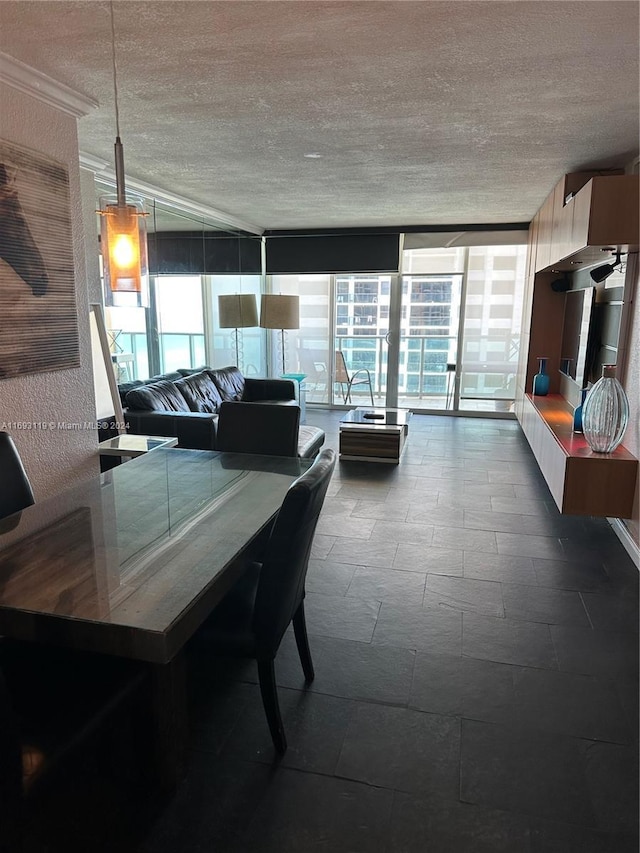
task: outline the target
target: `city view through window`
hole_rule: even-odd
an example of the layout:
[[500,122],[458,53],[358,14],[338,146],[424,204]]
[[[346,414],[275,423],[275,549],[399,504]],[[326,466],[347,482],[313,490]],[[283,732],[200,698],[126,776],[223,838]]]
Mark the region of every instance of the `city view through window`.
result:
[[[307,399],[312,402],[344,403],[343,388],[335,382],[335,350],[343,352],[348,372],[369,371],[376,403],[429,410],[510,411],[513,401],[520,340],[526,246],[504,246],[414,250],[404,252],[403,267],[411,272],[402,276],[353,274],[335,275],[274,276],[271,281],[273,292],[300,293],[301,329],[288,333],[287,362],[307,375]],[[369,387],[361,383],[353,393],[351,402],[367,403]],[[390,349],[396,347],[397,375],[389,377]]]
[[[300,329],[285,332],[286,372],[305,374],[307,403],[370,405],[369,376],[376,405],[395,405],[420,410],[511,411],[520,344],[526,246],[502,246],[406,250],[402,259],[403,274],[337,274],[273,275],[265,283],[270,292],[300,295]],[[217,328],[216,295],[243,291],[254,293],[259,302],[261,276],[157,276],[153,284],[155,308],[145,309],[110,309],[106,316],[126,378],[147,378],[154,359],[157,372],[209,364],[217,367],[236,362],[230,331]],[[267,359],[272,376],[282,372],[281,334],[256,328],[242,330],[241,367],[249,374],[267,374]],[[349,376],[360,371],[349,400],[345,400],[346,385],[336,381],[336,352],[342,352]],[[150,341],[155,343],[155,354],[150,359]]]

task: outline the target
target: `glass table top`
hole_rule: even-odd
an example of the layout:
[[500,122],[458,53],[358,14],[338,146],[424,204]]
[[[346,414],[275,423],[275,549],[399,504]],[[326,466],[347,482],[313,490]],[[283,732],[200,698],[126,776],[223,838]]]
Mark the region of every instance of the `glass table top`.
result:
[[385,408],[359,407],[346,413],[340,422],[342,428],[351,426],[377,428],[399,428],[407,426],[412,414],[410,410]]
[[238,557],[275,516],[291,483],[312,464],[307,460],[160,448],[9,517],[0,529],[0,633],[24,638],[36,616],[59,619],[66,624],[57,628],[65,631],[69,619],[128,629],[124,634],[115,632],[113,642],[133,643],[130,628],[144,633],[131,655],[155,660],[168,654],[162,639]]

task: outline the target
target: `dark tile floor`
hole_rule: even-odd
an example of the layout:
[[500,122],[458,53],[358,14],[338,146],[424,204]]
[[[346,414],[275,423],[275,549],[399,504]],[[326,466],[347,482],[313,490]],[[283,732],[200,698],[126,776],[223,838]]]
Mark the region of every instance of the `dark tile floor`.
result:
[[[262,709],[254,666],[195,660],[191,674],[193,735],[190,771],[176,794],[149,828],[138,853],[313,853],[629,853],[637,851],[638,572],[605,520],[559,515],[516,421],[414,416],[404,457],[398,467],[356,463],[339,463],[318,529],[308,577],[307,613],[317,677],[307,691],[291,635],[285,637],[277,663],[283,714],[290,746],[281,762],[275,759]],[[308,421],[326,429],[329,444],[337,448],[338,412],[309,412]]]

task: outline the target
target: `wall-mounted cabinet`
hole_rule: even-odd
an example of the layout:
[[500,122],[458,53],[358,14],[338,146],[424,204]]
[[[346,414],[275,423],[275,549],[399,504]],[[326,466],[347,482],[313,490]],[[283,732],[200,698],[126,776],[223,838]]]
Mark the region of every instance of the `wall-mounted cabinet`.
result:
[[624,447],[620,446],[611,454],[594,453],[582,435],[573,432],[573,408],[559,395],[540,397],[525,396],[521,409],[520,423],[560,512],[568,514],[630,518],[632,513],[638,462]]
[[[601,250],[637,250],[639,225],[639,177],[630,175],[577,173],[564,177],[549,195],[531,223],[529,234],[529,258],[523,317],[523,329],[516,395],[516,414],[553,496],[561,512],[627,518],[631,515],[639,461],[621,446],[614,454],[594,454],[582,436],[572,434],[573,408],[564,397],[568,381],[559,371],[566,295],[550,287],[561,271],[572,271],[611,259]],[[550,380],[550,394],[546,397],[531,397],[533,378],[538,368],[538,357],[547,357]]]
[[637,243],[639,226],[638,195],[639,175],[599,175],[591,178],[576,191],[569,189],[583,173],[566,176],[552,191],[537,214],[537,234],[534,268],[536,273],[552,266],[556,269],[573,270],[578,265],[586,265],[597,262],[602,257],[601,248],[609,247],[625,249]]

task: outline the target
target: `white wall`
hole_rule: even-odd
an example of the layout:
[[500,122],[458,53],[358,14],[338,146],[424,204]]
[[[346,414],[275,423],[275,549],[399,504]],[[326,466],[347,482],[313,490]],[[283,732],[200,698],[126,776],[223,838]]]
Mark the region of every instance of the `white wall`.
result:
[[[49,372],[0,380],[0,422],[19,422],[25,424],[43,422],[79,424],[95,422],[95,407],[91,364],[83,218],[81,199],[76,119],[71,116],[14,89],[0,84],[0,134],[4,140],[52,157],[65,165],[69,171],[73,247],[81,365],[79,369]],[[13,435],[32,483],[38,501],[80,480],[98,472],[97,433],[92,429],[72,430],[14,429],[7,430]]]

